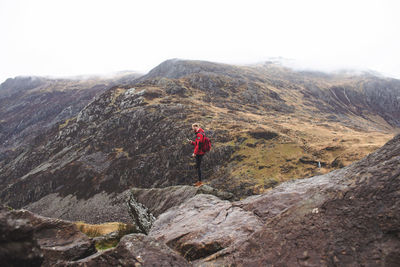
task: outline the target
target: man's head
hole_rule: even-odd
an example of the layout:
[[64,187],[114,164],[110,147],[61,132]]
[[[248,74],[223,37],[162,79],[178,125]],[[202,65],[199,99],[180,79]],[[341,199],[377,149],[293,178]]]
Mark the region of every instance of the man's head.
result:
[[192,130],[195,132],[197,132],[200,127],[200,124],[198,123],[193,123],[192,126]]

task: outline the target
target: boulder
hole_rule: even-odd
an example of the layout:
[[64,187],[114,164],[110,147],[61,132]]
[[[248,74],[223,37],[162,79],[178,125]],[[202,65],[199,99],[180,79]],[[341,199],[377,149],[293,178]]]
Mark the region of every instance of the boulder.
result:
[[253,233],[262,227],[262,221],[251,212],[246,211],[228,201],[222,200],[212,195],[204,194],[200,194],[191,198],[179,206],[175,206],[159,216],[150,231],[149,236],[165,243],[171,248],[177,251],[188,260],[192,261],[204,258],[226,248],[246,239]]
[[[77,229],[76,225],[70,222],[38,216],[26,210],[14,210],[12,211],[2,212],[0,217],[2,222],[6,222],[6,227],[1,228],[2,233],[1,238],[5,240],[6,246],[1,246],[2,256],[9,255],[5,257],[14,257],[16,261],[21,261],[29,260],[33,266],[39,266],[42,260],[42,266],[52,266],[59,261],[72,260],[77,260],[88,256],[96,252],[94,244],[88,237]],[[11,255],[12,251],[16,254]]]
[[11,266],[41,266],[43,259],[43,254],[36,239],[34,237],[34,229],[29,220],[13,218],[12,214],[8,210],[7,208],[1,207],[0,208],[0,262],[9,264]]

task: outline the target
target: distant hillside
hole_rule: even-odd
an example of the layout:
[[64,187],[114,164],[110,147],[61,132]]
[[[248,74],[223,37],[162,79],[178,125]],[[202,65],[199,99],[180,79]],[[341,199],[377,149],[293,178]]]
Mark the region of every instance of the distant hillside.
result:
[[[79,103],[66,120],[56,122],[57,115],[52,115],[53,125],[29,142],[29,146],[6,149],[0,156],[0,200],[14,207],[23,207],[35,203],[44,210],[52,203],[57,203],[63,210],[66,217],[73,208],[93,205],[93,218],[99,221],[104,220],[106,216],[96,214],[103,204],[110,201],[132,187],[163,187],[180,184],[189,184],[195,182],[195,173],[193,169],[192,148],[185,140],[193,137],[189,126],[194,122],[201,122],[213,143],[213,150],[204,158],[204,172],[208,183],[217,188],[229,191],[240,197],[264,192],[284,181],[321,174],[343,167],[378,149],[398,131],[400,124],[400,80],[367,75],[329,74],[314,72],[299,72],[271,63],[254,66],[234,66],[209,62],[180,60],[175,59],[164,62],[140,78],[115,84],[82,108]],[[11,113],[27,117],[16,108],[14,113],[3,112],[8,121]],[[44,110],[42,114],[49,114],[50,110]],[[65,107],[53,114],[59,114]],[[81,219],[75,216],[67,219]]]
[[4,145],[0,148],[0,152],[10,149],[14,149],[20,145],[25,144],[36,136],[44,132],[56,124],[74,116],[97,95],[102,93],[113,85],[131,81],[140,75],[132,73],[124,73],[108,79],[96,77],[67,79],[55,79],[49,78],[24,76],[8,79],[0,85],[0,142]]

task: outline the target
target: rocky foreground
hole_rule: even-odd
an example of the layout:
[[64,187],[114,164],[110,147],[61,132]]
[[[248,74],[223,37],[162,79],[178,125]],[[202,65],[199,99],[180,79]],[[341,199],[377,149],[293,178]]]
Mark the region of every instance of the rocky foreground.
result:
[[0,215],[1,235],[0,261],[11,266],[93,266],[398,266],[400,259],[400,134],[379,150],[360,161],[345,168],[325,175],[284,183],[264,194],[250,197],[236,202],[231,195],[218,192],[206,186],[198,189],[188,186],[177,186],[160,189],[133,189],[130,193],[130,208],[136,215],[135,222],[149,228],[137,227],[148,234],[139,233],[127,235],[121,239],[117,247],[100,252],[95,251],[92,240],[82,234],[69,222],[36,216],[26,211],[10,211],[2,208]]

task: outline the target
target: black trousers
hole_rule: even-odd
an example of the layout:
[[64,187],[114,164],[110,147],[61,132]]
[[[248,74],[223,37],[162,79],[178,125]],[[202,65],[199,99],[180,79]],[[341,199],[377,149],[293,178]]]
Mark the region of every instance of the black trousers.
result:
[[201,163],[202,161],[203,155],[196,155],[196,167],[198,174],[198,180],[201,181],[202,181],[201,167]]

